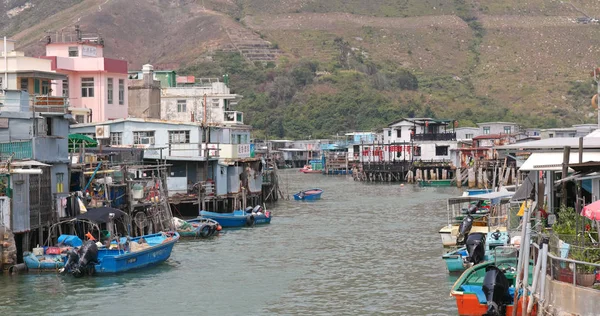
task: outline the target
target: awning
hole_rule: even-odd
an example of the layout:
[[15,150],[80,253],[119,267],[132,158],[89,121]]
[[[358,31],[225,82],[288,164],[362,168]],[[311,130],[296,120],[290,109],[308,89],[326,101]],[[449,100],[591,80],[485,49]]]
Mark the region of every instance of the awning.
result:
[[45,164],[38,161],[32,160],[26,160],[22,161],[13,161],[10,163],[11,167],[22,167],[26,166],[37,167],[49,167],[52,165]]
[[94,208],[88,209],[86,213],[78,215],[76,218],[79,219],[86,219],[93,222],[98,223],[105,223],[109,221],[109,214],[112,213],[114,214],[114,219],[121,218],[126,213],[118,209],[106,207],[102,207],[98,208]]
[[[546,152],[544,153],[532,153],[519,170],[524,171],[540,170],[543,171],[562,171],[563,156],[563,152]],[[600,161],[600,152],[584,152],[582,162],[596,161]],[[569,162],[574,164],[579,162],[579,153],[570,152]],[[572,172],[572,169],[568,170]]]
[[527,177],[519,187],[511,199],[511,202],[518,202],[526,200],[530,198],[531,194],[535,187],[536,176],[538,175],[538,172],[531,171]]
[[493,192],[482,194],[473,195],[467,196],[463,196],[455,198],[449,198],[448,203],[452,204],[468,202],[477,201],[481,201],[481,200],[485,201],[490,200],[492,205],[499,204],[503,200],[511,198],[514,194],[514,192],[506,191],[501,191],[497,192]]

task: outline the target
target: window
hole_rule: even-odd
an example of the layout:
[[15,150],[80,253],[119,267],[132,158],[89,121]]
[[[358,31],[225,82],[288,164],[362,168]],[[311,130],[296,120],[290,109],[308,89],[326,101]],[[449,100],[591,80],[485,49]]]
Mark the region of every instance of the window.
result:
[[511,127],[509,126],[504,126],[504,133],[507,134],[511,134]]
[[219,99],[213,98],[215,99],[211,99],[212,106],[215,107],[219,107]]
[[94,97],[94,78],[82,78],[81,81],[82,97]]
[[466,134],[465,137],[467,139],[472,139],[473,138],[473,134]]
[[447,156],[448,154],[448,150],[449,146],[436,146],[436,156]]
[[68,79],[62,81],[62,96],[65,97],[69,97],[69,84]]
[[122,132],[111,132],[110,135],[110,145],[122,145]]
[[401,128],[400,128],[396,130],[397,134],[397,138],[401,138],[402,137],[401,134]]
[[21,90],[24,91],[28,91],[28,87],[29,79],[27,78],[21,78],[20,82],[21,84]]
[[119,105],[123,105],[124,103],[124,98],[125,88],[124,79],[119,79]]
[[177,144],[190,143],[190,131],[169,131],[169,143],[172,144]]
[[554,134],[549,134],[549,138],[553,138],[554,136]]
[[56,193],[63,193],[64,191],[64,173],[56,173]]
[[113,78],[108,78],[107,81],[107,103],[109,104],[113,104],[114,89],[113,84]]
[[3,78],[4,77],[0,76],[0,87],[1,89],[5,89],[7,88],[3,86]]
[[483,127],[483,134],[486,135],[490,134],[490,127]]
[[390,130],[392,129],[388,130],[388,137],[391,137],[392,131]]
[[177,112],[187,112],[186,106],[187,104],[187,100],[183,99],[185,100],[177,100]]
[[569,137],[575,137],[576,135],[576,133],[569,133]]
[[419,146],[414,146],[414,156],[421,156],[421,147]]
[[155,141],[154,135],[154,131],[139,131],[137,132],[133,132],[134,140],[134,144],[151,144],[153,145]]
[[42,81],[42,94],[44,95],[48,95],[50,92],[50,82],[48,81]]
[[78,57],[78,47],[76,46],[74,47],[70,47],[68,48],[69,56],[70,57]]
[[85,123],[85,116],[83,115],[76,115],[75,118],[78,124],[79,123]]

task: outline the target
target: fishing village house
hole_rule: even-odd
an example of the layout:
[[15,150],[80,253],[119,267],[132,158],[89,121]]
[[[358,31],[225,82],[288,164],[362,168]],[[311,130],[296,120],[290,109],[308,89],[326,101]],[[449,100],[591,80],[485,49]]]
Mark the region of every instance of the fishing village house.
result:
[[78,123],[99,122],[128,117],[128,102],[127,61],[104,57],[104,40],[97,34],[83,34],[77,25],[74,33],[66,32],[47,35],[46,56],[42,57],[51,61],[52,69],[58,73],[66,75],[66,79],[54,80],[55,86],[52,90],[52,95],[69,97],[69,109]]
[[[256,203],[261,195],[262,183],[262,166],[258,160],[252,157],[249,143],[251,127],[243,124],[216,124],[205,126],[198,122],[184,122],[150,119],[128,118],[96,123],[75,124],[71,126],[71,132],[87,135],[95,138],[104,146],[128,148],[143,148],[143,159],[148,163],[156,163],[163,162],[168,164],[167,177],[168,192],[172,204],[176,204],[178,211],[187,215],[198,215],[199,192],[205,194],[212,204],[206,205],[207,209],[219,210],[233,208],[233,202],[244,187],[248,198]],[[240,185],[240,179],[248,179],[248,184]],[[204,192],[198,191],[201,186]],[[244,177],[239,176],[243,173]]]
[[1,222],[15,233],[17,261],[22,262],[22,252],[37,244],[42,244],[48,234],[48,227],[63,215],[62,210],[68,196],[69,178],[68,140],[69,124],[74,121],[68,111],[67,98],[50,96],[53,80],[64,80],[67,76],[53,72],[51,61],[27,56],[20,52],[14,50],[14,41],[0,41],[7,49],[2,51],[2,58],[6,57],[7,70],[1,62],[0,69],[3,80],[0,92],[0,154],[2,162],[0,170],[0,197]]

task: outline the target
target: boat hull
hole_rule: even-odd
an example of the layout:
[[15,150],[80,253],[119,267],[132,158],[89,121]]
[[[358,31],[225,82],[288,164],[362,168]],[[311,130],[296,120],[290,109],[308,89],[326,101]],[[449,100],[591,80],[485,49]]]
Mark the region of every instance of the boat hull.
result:
[[[98,260],[100,263],[95,265],[95,274],[111,274],[125,272],[132,270],[145,268],[165,261],[170,257],[173,247],[180,237],[179,233],[174,233],[172,237],[165,237],[162,232],[157,234],[142,236],[152,246],[143,250],[135,252],[128,252],[124,253],[119,250],[99,249],[98,254]],[[135,237],[132,242],[141,239]],[[156,246],[152,244],[156,242]]]
[[[46,271],[55,271],[59,269],[64,267],[66,260],[66,256],[62,255],[50,255],[36,256],[30,252],[24,252],[23,260],[29,270]],[[51,259],[52,262],[44,260],[42,258]]]
[[323,192],[323,190],[319,189],[312,189],[308,190],[302,191],[301,192],[294,194],[294,200],[299,201],[311,201],[318,200],[320,199]]
[[[272,216],[267,216],[264,214],[248,214],[242,211],[234,211],[234,213],[217,213],[213,212],[201,211],[200,214],[202,217],[212,219],[218,222],[223,228],[240,227],[250,226],[258,224],[270,224]],[[249,215],[254,217],[254,223],[249,225],[248,219]]]
[[184,230],[178,229],[177,231],[181,237],[189,238],[187,237],[200,238],[206,238],[214,236],[218,234],[217,226],[220,225],[218,222],[211,219],[205,218],[198,218],[185,221],[193,226],[193,230]]
[[422,187],[447,187],[452,185],[453,184],[453,180],[419,180],[418,184]]

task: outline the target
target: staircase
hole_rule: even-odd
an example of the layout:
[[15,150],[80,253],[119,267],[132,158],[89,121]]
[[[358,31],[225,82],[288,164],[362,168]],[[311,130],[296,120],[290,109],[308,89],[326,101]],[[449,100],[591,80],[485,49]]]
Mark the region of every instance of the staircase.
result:
[[260,38],[256,33],[243,29],[227,29],[226,32],[234,48],[243,55],[245,59],[251,62],[259,61],[260,62],[272,62],[276,61],[277,57],[282,54],[281,50],[272,47],[271,43]]

